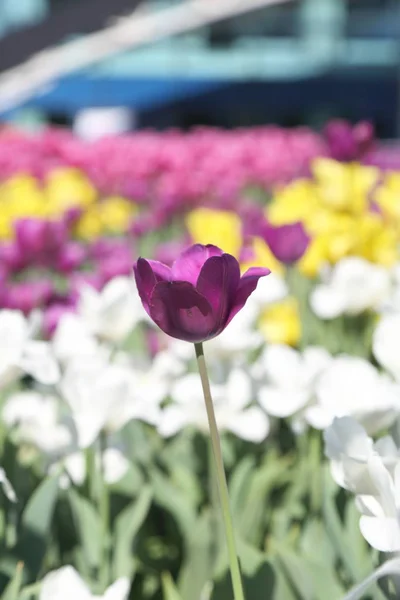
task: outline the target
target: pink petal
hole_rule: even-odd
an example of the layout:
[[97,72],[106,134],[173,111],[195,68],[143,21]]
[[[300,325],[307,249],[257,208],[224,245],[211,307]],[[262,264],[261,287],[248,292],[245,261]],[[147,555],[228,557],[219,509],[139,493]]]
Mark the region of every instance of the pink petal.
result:
[[246,271],[244,275],[241,277],[239,285],[236,292],[236,296],[234,300],[228,318],[227,325],[234,317],[244,306],[249,297],[256,288],[259,280],[261,277],[269,275],[271,271],[267,268],[259,267],[252,267]]
[[196,289],[208,300],[212,307],[215,316],[218,332],[224,329],[229,312],[236,295],[236,292],[240,282],[240,269],[238,261],[232,256],[228,254],[224,254],[221,256],[215,256],[208,259],[203,266],[199,275]]
[[208,338],[215,325],[215,320],[211,306],[207,299],[196,290],[193,285],[187,282],[164,282],[158,282],[153,290],[150,302],[150,316],[161,329],[170,336],[189,342],[196,342],[203,341]]
[[212,245],[207,245],[195,244],[190,247],[181,254],[174,262],[172,268],[172,280],[179,281],[187,281],[191,283],[195,286],[200,272],[207,259],[213,256],[221,256],[224,252],[217,247]]
[[160,262],[139,258],[137,262],[134,266],[134,272],[137,288],[143,305],[148,314],[150,314],[149,305],[151,294],[156,284],[161,281],[169,281],[171,273],[170,268]]

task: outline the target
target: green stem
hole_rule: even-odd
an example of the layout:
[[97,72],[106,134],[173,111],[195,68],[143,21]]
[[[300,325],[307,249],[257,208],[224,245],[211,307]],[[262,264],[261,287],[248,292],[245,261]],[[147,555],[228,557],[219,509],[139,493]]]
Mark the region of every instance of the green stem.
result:
[[202,343],[195,343],[195,348],[199,372],[201,380],[209,424],[211,440],[214,456],[217,480],[224,524],[233,589],[234,595],[234,600],[245,600],[242,581],[236,547],[232,517],[230,508],[227,482],[224,468],[220,440],[213,405],[209,381]]
[[107,433],[103,431],[100,434],[100,485],[99,506],[99,510],[102,527],[103,541],[103,551],[101,569],[101,581],[104,588],[106,588],[109,583],[109,570],[110,526],[110,501],[107,483],[105,478],[104,457],[107,447]]

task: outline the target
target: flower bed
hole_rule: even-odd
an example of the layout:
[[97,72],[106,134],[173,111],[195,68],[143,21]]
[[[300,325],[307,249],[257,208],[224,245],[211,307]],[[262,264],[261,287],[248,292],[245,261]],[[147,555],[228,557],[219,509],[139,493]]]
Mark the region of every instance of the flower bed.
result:
[[[377,578],[400,573],[398,558],[379,565],[387,555],[400,551],[399,482],[400,353],[400,173],[372,147],[372,131],[365,123],[355,127],[333,122],[320,137],[307,130],[284,131],[277,128],[232,131],[200,130],[188,134],[147,132],[85,145],[66,132],[51,131],[33,138],[10,130],[0,135],[0,351],[1,431],[0,586],[6,600],[29,598],[52,600],[102,598],[106,600],[223,600],[232,598],[203,398],[191,342],[204,342],[216,418],[221,435],[237,544],[247,600],[275,600],[361,598],[368,583],[370,598],[386,598],[397,580],[376,585]],[[140,255],[170,265],[190,243],[215,244],[234,257],[223,258],[218,248],[193,250],[170,269],[145,260],[137,264],[135,286],[132,266]],[[373,572],[370,582],[348,592]]]

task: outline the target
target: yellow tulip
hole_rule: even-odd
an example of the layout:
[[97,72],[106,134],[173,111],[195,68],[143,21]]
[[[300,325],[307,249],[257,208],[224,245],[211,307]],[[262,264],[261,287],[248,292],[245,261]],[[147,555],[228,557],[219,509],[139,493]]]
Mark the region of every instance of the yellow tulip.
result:
[[383,214],[389,221],[394,219],[400,224],[400,173],[396,172],[392,172],[387,174],[381,186],[376,190],[375,201],[382,210]]
[[318,206],[318,198],[316,191],[315,184],[309,180],[300,179],[276,191],[270,204],[266,210],[266,216],[269,222],[276,226],[301,221],[305,223],[308,216],[314,212]]
[[89,241],[95,239],[101,235],[103,230],[103,225],[100,218],[99,212],[95,206],[83,213],[75,227],[75,232],[77,236],[85,240]]
[[312,171],[319,188],[319,193],[323,202],[334,210],[343,210],[352,213],[358,214],[363,212],[367,209],[368,203],[368,195],[378,180],[379,172],[376,168],[364,166],[356,163],[346,164],[327,158],[317,158],[312,165]]
[[100,203],[98,209],[100,218],[104,231],[112,233],[125,233],[130,225],[132,217],[137,211],[137,207],[131,202],[124,198],[116,196],[112,196],[107,198]]
[[317,236],[312,239],[305,253],[298,263],[298,269],[305,277],[312,278],[316,277],[319,273],[322,267],[329,262],[329,246],[328,241],[325,236]]
[[285,271],[284,266],[277,260],[264,240],[259,237],[254,237],[252,241],[252,245],[253,259],[245,262],[240,266],[243,273],[248,269],[255,266],[268,267],[274,274],[283,275]]
[[242,245],[242,227],[240,218],[234,212],[204,208],[198,208],[190,212],[186,218],[186,225],[192,239],[195,243],[208,244],[214,244],[222,249],[226,252],[238,258]]
[[87,177],[77,169],[69,168],[55,169],[47,176],[46,185],[46,192],[49,202],[59,214],[70,208],[75,206],[86,207],[94,203],[98,196],[96,189]]
[[258,325],[261,332],[268,343],[272,343],[285,344],[293,346],[297,345],[301,336],[301,324],[297,301],[293,298],[287,298],[281,302],[268,306],[261,314]]

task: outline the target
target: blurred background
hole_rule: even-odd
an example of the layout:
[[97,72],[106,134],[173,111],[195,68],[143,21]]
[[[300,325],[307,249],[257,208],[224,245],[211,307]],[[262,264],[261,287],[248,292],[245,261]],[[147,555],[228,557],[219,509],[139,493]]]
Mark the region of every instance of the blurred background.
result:
[[400,2],[392,0],[214,0],[0,0],[0,120],[36,128],[45,123],[72,126],[79,135],[92,138],[103,134],[150,127],[161,129],[170,127],[189,128],[196,125],[231,127],[272,123],[285,126],[309,125],[316,128],[335,116],[355,122],[366,118],[374,123],[378,137],[388,139],[400,135]]

